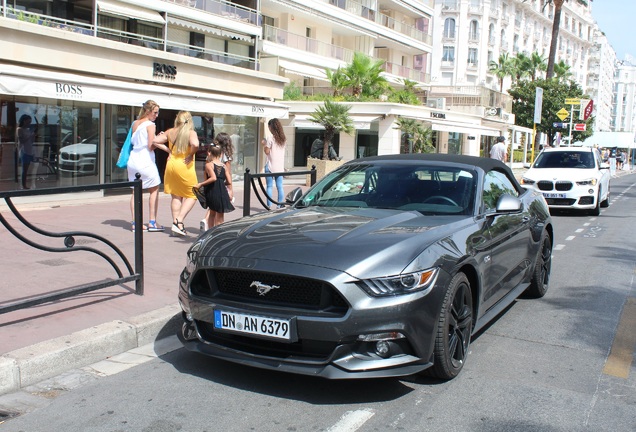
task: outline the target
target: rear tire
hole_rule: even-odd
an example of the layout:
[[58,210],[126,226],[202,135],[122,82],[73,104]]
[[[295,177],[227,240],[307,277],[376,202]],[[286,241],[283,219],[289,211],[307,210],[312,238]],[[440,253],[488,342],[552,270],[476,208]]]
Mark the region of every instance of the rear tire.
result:
[[471,288],[467,278],[463,273],[458,273],[450,280],[444,299],[439,319],[434,352],[434,364],[427,372],[432,376],[444,380],[449,380],[457,376],[462,369],[467,356],[473,327],[473,305]]
[[533,298],[540,298],[544,296],[548,290],[551,268],[552,245],[551,240],[548,234],[544,233],[540,249],[538,255],[530,285],[525,292],[525,296]]

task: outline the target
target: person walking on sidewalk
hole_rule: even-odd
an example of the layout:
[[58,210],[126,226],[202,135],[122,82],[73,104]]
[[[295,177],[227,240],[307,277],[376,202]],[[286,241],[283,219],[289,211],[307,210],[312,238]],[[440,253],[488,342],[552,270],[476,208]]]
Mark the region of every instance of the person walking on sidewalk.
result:
[[[159,112],[159,105],[151,99],[145,102],[140,110],[137,120],[133,122],[132,127],[133,132],[131,138],[132,148],[127,167],[129,181],[135,180],[138,172],[141,176],[142,184],[142,188],[149,191],[149,222],[148,226],[143,225],[141,229],[153,232],[163,231],[165,228],[157,224],[156,219],[158,208],[158,191],[161,181],[156,163],[154,150],[157,146],[153,143],[156,131],[155,121]],[[132,231],[135,232],[134,197],[134,191],[130,203],[132,218]],[[167,150],[164,145],[162,150]]]
[[204,173],[205,179],[203,182],[197,184],[196,188],[203,188],[208,209],[207,218],[207,223],[208,229],[221,224],[224,222],[224,214],[235,210],[229,191],[231,184],[231,176],[222,160],[223,152],[221,147],[214,143],[208,146]]
[[32,120],[31,116],[27,114],[24,114],[20,117],[16,133],[15,143],[16,141],[20,161],[22,162],[21,183],[22,189],[30,189],[27,185],[27,178],[30,165],[35,159],[35,154],[34,143],[36,136],[34,128],[32,125]]
[[[265,166],[265,173],[276,173],[284,171],[284,159],[285,155],[286,139],[281,122],[275,118],[269,120],[268,127],[271,135],[262,141],[267,160]],[[266,191],[268,196],[267,205],[271,206],[270,196],[272,196],[274,179],[275,180],[278,197],[278,207],[281,208],[284,199],[283,176],[279,175],[274,178],[271,176],[266,177]]]
[[501,136],[496,138],[496,144],[492,148],[490,152],[490,157],[501,161],[505,163],[507,162],[508,153],[506,144],[505,143],[505,137]]
[[197,201],[192,189],[198,182],[195,167],[195,156],[199,146],[199,141],[194,127],[191,113],[187,111],[180,111],[176,116],[173,127],[155,137],[154,143],[162,145],[168,144],[169,157],[166,166],[164,177],[164,192],[171,195],[171,210],[173,221],[171,231],[180,236],[187,235],[184,223],[186,217],[190,212]]

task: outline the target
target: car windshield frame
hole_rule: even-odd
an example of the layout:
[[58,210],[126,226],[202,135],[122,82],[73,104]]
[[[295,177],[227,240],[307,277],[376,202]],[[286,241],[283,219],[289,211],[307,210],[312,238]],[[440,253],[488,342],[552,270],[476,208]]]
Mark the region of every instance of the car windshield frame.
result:
[[581,150],[580,149],[576,150],[542,152],[533,164],[531,168],[546,169],[564,169],[595,169],[596,165],[594,156],[592,152]]
[[472,215],[474,211],[476,187],[478,177],[477,172],[468,167],[446,164],[437,164],[426,161],[419,161],[415,163],[385,163],[381,164],[369,163],[358,163],[346,165],[330,173],[305,193],[297,203],[296,207],[367,208],[397,210],[402,211],[416,211],[426,215]]

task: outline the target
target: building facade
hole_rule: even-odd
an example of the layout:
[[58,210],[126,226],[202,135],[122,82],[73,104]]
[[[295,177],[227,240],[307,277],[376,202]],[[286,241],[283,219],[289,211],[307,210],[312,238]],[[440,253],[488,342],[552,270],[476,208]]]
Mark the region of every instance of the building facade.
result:
[[[36,160],[28,169],[28,187],[46,187],[113,182],[127,180],[127,172],[114,166],[131,123],[146,100],[151,99],[160,104],[161,112],[156,124],[158,132],[170,128],[177,112],[184,109],[192,112],[200,142],[209,143],[218,132],[228,132],[235,141],[236,154],[233,163],[233,173],[239,175],[246,168],[257,169],[262,119],[270,117],[287,118],[288,107],[273,101],[281,99],[286,78],[258,70],[258,48],[261,30],[255,1],[246,6],[218,1],[138,1],[88,0],[82,1],[0,0],[0,190],[16,190],[22,169],[15,132],[21,121],[34,131]],[[157,151],[157,161],[161,172],[167,156]]]

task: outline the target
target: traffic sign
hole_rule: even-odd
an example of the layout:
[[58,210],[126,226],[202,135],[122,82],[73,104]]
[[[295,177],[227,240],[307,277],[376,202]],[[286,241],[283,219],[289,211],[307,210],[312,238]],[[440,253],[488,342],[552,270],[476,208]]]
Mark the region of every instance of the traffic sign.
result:
[[569,115],[569,111],[565,110],[567,109],[562,108],[561,110],[556,113],[558,117],[562,120],[565,120]]
[[553,125],[554,128],[564,128],[568,127],[568,123],[556,122],[554,122]]
[[573,130],[576,131],[586,131],[586,125],[585,123],[582,123],[578,124],[574,124],[574,126]]
[[587,99],[581,99],[579,118],[581,120],[587,120],[590,116],[592,112],[593,108],[593,100]]
[[568,105],[580,105],[581,101],[581,99],[577,98],[568,98],[565,100],[565,104]]

